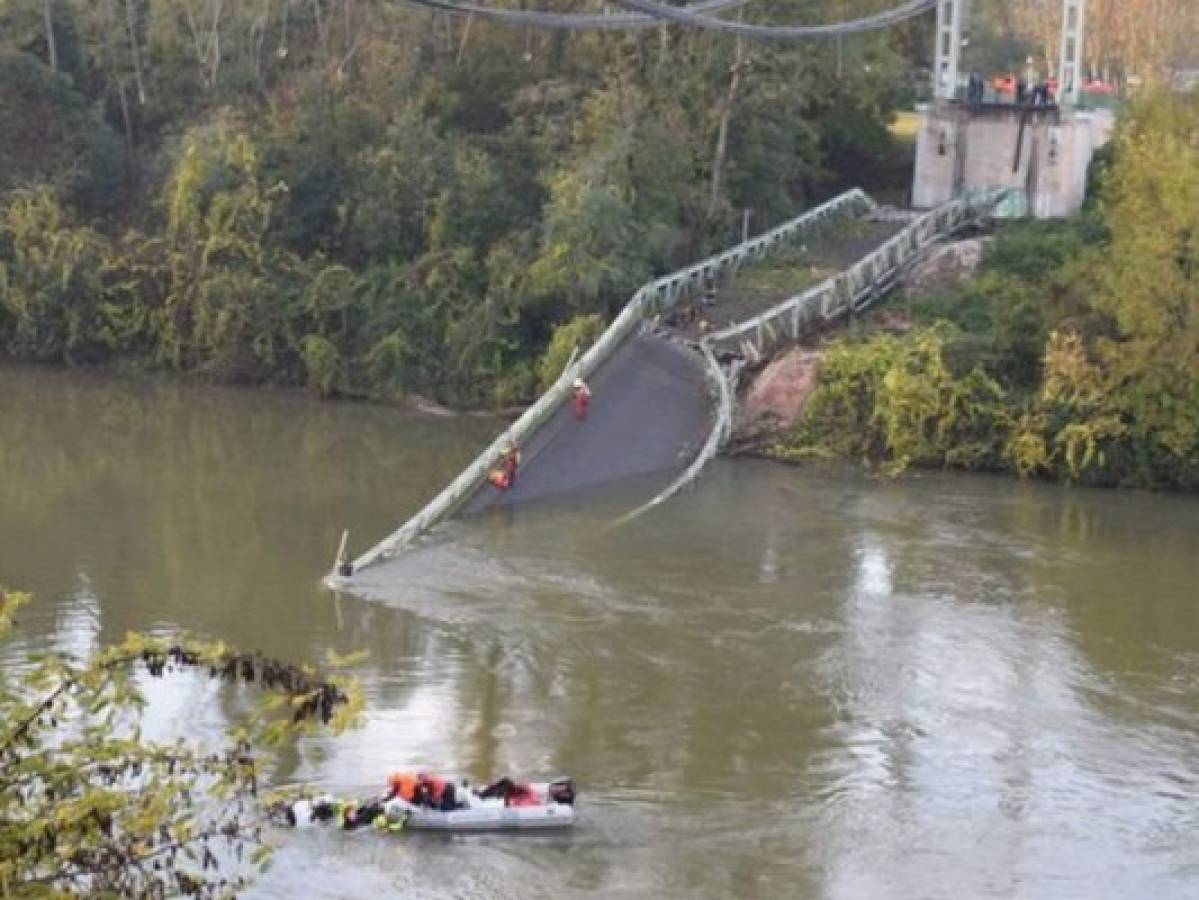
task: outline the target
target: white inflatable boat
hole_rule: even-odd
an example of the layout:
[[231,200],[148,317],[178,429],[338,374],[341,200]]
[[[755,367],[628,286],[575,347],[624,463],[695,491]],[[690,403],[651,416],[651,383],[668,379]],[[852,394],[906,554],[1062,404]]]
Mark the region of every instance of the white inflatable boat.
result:
[[571,779],[558,779],[551,782],[517,784],[516,791],[504,796],[486,796],[487,791],[479,792],[463,783],[455,784],[456,803],[453,809],[438,809],[409,803],[401,799],[356,801],[348,801],[326,796],[292,802],[285,818],[288,825],[299,827],[336,820],[343,829],[370,825],[376,828],[397,831],[408,829],[455,831],[521,830],[564,828],[575,824],[575,788]]

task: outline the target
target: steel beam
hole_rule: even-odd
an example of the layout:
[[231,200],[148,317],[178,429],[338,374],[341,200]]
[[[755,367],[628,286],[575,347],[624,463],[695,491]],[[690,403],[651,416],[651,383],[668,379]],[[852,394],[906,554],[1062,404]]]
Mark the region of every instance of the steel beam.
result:
[[1057,101],[1061,105],[1076,106],[1080,97],[1082,74],[1082,60],[1084,41],[1085,0],[1063,0],[1063,9],[1059,64],[1059,71]]

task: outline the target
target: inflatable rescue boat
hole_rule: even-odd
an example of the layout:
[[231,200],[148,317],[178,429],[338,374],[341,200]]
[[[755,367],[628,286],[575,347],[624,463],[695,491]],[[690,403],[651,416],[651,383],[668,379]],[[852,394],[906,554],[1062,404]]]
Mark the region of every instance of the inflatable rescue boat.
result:
[[286,824],[297,827],[333,822],[346,829],[368,826],[394,831],[410,829],[453,831],[519,830],[565,828],[575,824],[575,787],[572,779],[565,778],[543,783],[509,783],[515,790],[505,790],[497,797],[491,788],[477,790],[463,782],[455,783],[455,803],[453,808],[438,808],[412,803],[399,798],[353,801],[324,796],[294,801],[285,809],[282,819]]

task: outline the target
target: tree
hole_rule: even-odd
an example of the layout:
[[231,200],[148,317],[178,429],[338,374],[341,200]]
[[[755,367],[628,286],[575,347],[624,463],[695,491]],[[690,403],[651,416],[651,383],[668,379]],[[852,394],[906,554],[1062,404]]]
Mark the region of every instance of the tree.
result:
[[[887,130],[901,62],[884,35],[857,35],[838,42],[751,45],[722,35],[668,26],[637,33],[551,33],[462,20],[381,0],[0,0],[0,121],[10,126],[0,142],[0,233],[18,228],[13,215],[31,211],[20,192],[50,187],[60,215],[45,214],[12,245],[0,240],[0,262],[13,280],[0,286],[0,339],[17,356],[76,362],[122,359],[232,381],[306,383],[316,392],[398,399],[415,391],[457,402],[524,401],[536,385],[536,362],[556,326],[582,314],[611,315],[644,280],[706,254],[739,234],[746,211],[762,229],[868,171],[885,183],[895,179]],[[818,22],[870,7],[867,0],[822,0],[802,15]],[[755,16],[793,21],[789,5],[768,0]],[[58,72],[51,71],[47,15]]]
[[[269,856],[258,797],[261,751],[287,737],[324,726],[339,731],[352,723],[363,706],[358,686],[323,677],[314,670],[234,651],[223,644],[132,635],[83,661],[52,655],[21,671],[0,673],[0,897],[42,897],[72,895],[135,897],[221,897],[245,883],[251,869]],[[269,693],[259,711],[228,731],[226,747],[216,751],[185,741],[159,743],[140,740],[138,723],[144,704],[138,677],[185,677],[185,673],[259,686]],[[30,598],[0,590],[0,640],[12,631],[17,610]]]
[[0,209],[0,338],[10,353],[45,361],[82,361],[105,349],[102,344],[100,272],[105,254],[105,241],[90,228],[69,224],[53,193],[46,188],[15,194],[6,209]]
[[1108,245],[1081,260],[1078,285],[1093,308],[1111,321],[1108,330],[1096,336],[1090,349],[1104,375],[1103,390],[1121,399],[1125,429],[1136,448],[1141,483],[1195,483],[1199,458],[1199,150],[1194,137],[1199,126],[1199,96],[1158,93],[1139,100],[1122,121],[1115,143],[1115,160],[1104,176],[1100,208],[1110,234]]
[[74,89],[68,76],[50,71],[30,54],[9,52],[0,48],[0,121],[4,122],[0,151],[0,195],[11,189],[47,182],[63,189],[85,212],[110,213],[119,202],[124,163],[120,139],[87,107],[86,98]]

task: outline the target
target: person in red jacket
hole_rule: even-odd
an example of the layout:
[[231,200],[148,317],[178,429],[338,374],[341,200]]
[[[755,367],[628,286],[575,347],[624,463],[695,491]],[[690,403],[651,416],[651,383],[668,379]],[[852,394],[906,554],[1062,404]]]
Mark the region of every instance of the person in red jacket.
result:
[[393,773],[388,777],[389,791],[383,801],[397,798],[414,805],[445,811],[449,811],[457,808],[457,792],[453,783],[439,776],[421,772],[414,776],[407,773]]
[[574,391],[573,398],[574,416],[577,421],[581,422],[586,418],[589,408],[591,400],[591,392],[589,388],[582,379],[576,378],[574,382]]

